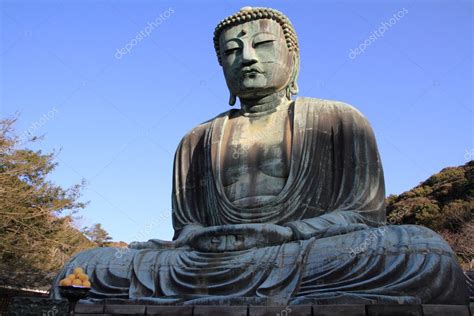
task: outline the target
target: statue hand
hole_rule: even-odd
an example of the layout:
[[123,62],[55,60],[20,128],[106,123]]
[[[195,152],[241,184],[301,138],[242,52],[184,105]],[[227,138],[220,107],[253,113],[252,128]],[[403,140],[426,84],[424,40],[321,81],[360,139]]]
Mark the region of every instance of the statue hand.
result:
[[234,225],[226,225],[203,228],[193,232],[189,238],[189,245],[193,248],[201,251],[212,252],[237,251],[253,248],[282,244],[293,240],[293,232],[290,228],[272,224],[238,224]]
[[197,250],[209,252],[236,251],[259,247],[269,246],[282,244],[290,241],[294,239],[292,228],[271,224],[237,224],[235,225],[229,225],[206,227],[198,227],[183,232],[175,241],[166,241],[158,239],[151,239],[146,242],[132,242],[128,247],[134,249],[153,249],[157,250],[162,249],[172,249],[189,246]]
[[189,239],[195,231],[202,229],[202,226],[198,225],[187,225],[182,231],[177,239],[173,241],[169,241],[157,239],[151,239],[145,242],[137,242],[135,241],[129,244],[128,248],[135,249],[153,249],[157,250],[164,249],[173,249],[188,246]]
[[157,250],[162,249],[173,249],[183,247],[187,245],[188,243],[188,238],[178,238],[177,240],[173,241],[169,241],[157,239],[151,239],[145,242],[134,242],[130,243],[128,247],[132,249],[153,249]]
[[168,241],[157,239],[151,239],[145,242],[139,242],[135,241],[129,244],[128,248],[140,250],[143,249],[171,249],[175,248],[175,241]]

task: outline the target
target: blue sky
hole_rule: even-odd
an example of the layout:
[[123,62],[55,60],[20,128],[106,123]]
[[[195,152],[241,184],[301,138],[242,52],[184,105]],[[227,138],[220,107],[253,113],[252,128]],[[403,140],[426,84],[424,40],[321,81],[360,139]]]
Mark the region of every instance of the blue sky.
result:
[[[1,1],[0,80],[0,114],[2,118],[21,113],[16,129],[21,135],[29,130],[34,135],[44,135],[45,139],[34,147],[49,151],[62,149],[57,158],[59,165],[50,179],[63,186],[70,186],[84,179],[88,182],[82,200],[91,202],[80,214],[79,226],[100,222],[115,240],[131,241],[153,238],[170,239],[173,233],[170,214],[171,176],[174,151],[182,136],[194,126],[228,109],[228,92],[213,49],[212,36],[214,28],[220,20],[247,5],[273,7],[285,13],[294,24],[301,47],[300,96],[340,100],[352,104],[365,114],[374,127],[385,172],[387,194],[404,192],[445,167],[463,164],[474,157],[473,126],[473,12],[472,1],[444,1],[297,1],[65,1]],[[387,25],[382,37],[373,35],[383,24]],[[118,54],[117,49],[130,48],[125,54]],[[349,53],[359,47],[357,56]],[[400,17],[390,22],[394,14]]]

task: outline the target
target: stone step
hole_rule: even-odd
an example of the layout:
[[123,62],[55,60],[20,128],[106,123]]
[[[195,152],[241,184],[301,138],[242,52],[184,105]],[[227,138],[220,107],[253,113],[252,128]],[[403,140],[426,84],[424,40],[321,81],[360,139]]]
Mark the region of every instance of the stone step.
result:
[[[474,304],[468,305],[331,305],[263,306],[222,306],[192,305],[175,306],[151,305],[151,303],[137,303],[133,301],[125,301],[119,302],[113,301],[90,304],[83,301],[76,305],[75,312],[76,316],[133,315],[176,316],[293,316],[420,316],[473,316]],[[66,315],[67,301],[56,301],[45,299],[17,297],[13,299],[9,307],[7,315],[50,315],[53,310],[57,313],[53,315]]]

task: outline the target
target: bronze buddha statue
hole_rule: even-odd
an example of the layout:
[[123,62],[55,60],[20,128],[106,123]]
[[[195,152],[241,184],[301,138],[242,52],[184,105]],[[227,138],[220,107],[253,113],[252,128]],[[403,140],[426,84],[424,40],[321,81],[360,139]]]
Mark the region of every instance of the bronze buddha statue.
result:
[[[92,280],[91,298],[115,298],[152,300],[166,304],[227,304],[236,303],[265,304],[276,299],[293,304],[319,303],[324,304],[413,303],[466,304],[468,296],[463,273],[450,247],[439,235],[424,227],[410,225],[388,226],[385,221],[385,192],[382,166],[373,132],[367,120],[358,110],[342,102],[310,98],[292,98],[298,92],[299,48],[295,30],[287,17],[274,9],[246,7],[219,23],[214,33],[214,44],[230,93],[231,106],[239,97],[241,108],[229,110],[194,128],[183,138],[176,151],[173,176],[172,211],[175,234],[173,241],[152,240],[134,243],[119,257],[115,248],[99,248],[83,252],[71,259],[58,276],[55,284],[77,266],[83,267]],[[61,297],[56,289],[52,296]]]

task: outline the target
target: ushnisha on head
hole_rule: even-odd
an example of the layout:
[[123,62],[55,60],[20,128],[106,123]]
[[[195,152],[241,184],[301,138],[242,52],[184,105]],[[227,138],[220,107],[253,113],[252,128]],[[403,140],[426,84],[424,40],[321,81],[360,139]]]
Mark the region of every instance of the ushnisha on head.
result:
[[234,106],[237,96],[241,99],[256,99],[277,93],[284,94],[288,100],[299,91],[296,81],[299,71],[299,48],[296,33],[289,19],[279,11],[270,8],[252,7],[244,7],[238,12],[222,20],[217,26],[214,33],[214,45],[219,63],[222,67],[231,96],[229,103]]

